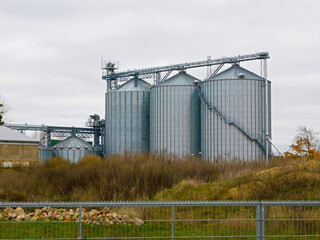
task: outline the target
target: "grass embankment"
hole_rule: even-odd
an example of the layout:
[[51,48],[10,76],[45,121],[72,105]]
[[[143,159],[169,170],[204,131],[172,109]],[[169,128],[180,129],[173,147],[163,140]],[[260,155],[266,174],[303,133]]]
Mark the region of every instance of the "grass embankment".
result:
[[301,158],[299,159],[273,159],[269,162],[251,163],[240,163],[236,162],[226,163],[217,163],[217,165],[229,165],[226,171],[221,172],[210,182],[205,182],[195,179],[184,180],[170,189],[166,189],[156,194],[154,200],[319,200],[320,192],[320,161],[317,159],[307,159]]
[[36,165],[29,167],[18,167],[11,169],[0,169],[0,201],[104,201],[157,200],[319,200],[320,192],[320,160],[303,158],[293,159],[274,158],[269,161],[244,162],[240,161],[218,161],[213,163],[202,161],[197,158],[177,159],[171,156],[162,157],[145,154],[132,155],[128,154],[122,156],[118,155],[104,159],[94,156],[87,156],[78,163],[73,164],[63,159],[56,158],[43,164]]

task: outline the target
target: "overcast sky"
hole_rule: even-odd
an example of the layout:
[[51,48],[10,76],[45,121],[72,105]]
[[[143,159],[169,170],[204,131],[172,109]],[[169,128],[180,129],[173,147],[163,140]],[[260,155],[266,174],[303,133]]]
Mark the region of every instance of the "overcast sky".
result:
[[[268,76],[272,83],[272,107],[273,141],[283,150],[287,150],[300,124],[320,132],[320,59],[320,0],[285,1],[279,0],[268,1],[246,0],[166,0],[159,1],[147,0],[110,1],[106,0],[56,0],[52,1],[36,0],[0,0],[0,93],[5,97],[10,109],[8,119],[13,123],[40,124],[83,127],[89,114],[97,113],[104,118],[104,103],[105,83],[101,78],[100,60],[102,56],[106,58],[119,60],[121,69],[157,66],[185,62],[205,60],[209,54],[213,58],[268,51],[271,57],[268,61]],[[241,64],[246,68],[259,74],[259,61]],[[206,74],[206,68],[197,76],[204,78]]]

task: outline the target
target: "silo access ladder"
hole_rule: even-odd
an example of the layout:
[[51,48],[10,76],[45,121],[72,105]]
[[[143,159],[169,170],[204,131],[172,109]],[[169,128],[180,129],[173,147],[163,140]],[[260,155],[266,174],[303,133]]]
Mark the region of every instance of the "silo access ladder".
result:
[[198,86],[197,88],[199,97],[200,97],[202,103],[206,106],[208,110],[213,111],[223,120],[228,124],[234,126],[239,130],[247,137],[251,140],[256,142],[261,148],[264,152],[266,151],[265,147],[261,141],[256,137],[254,137],[252,132],[250,130],[237,120],[228,118],[227,116],[220,111],[214,106],[210,105],[208,101],[205,98],[201,91],[200,87]]

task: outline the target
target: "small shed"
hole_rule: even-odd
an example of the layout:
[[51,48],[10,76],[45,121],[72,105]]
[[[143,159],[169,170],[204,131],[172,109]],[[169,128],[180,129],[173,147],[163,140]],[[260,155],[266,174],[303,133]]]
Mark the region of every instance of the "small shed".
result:
[[87,155],[96,155],[100,156],[102,151],[98,148],[93,147],[91,144],[78,137],[74,135],[71,135],[71,136],[58,143],[52,147],[52,157],[62,157],[72,162],[77,162],[83,157]]
[[39,141],[27,136],[24,134],[13,130],[9,128],[4,126],[0,126],[0,162],[2,166],[6,167],[10,167],[17,163],[28,165],[30,162],[34,162],[39,161]]

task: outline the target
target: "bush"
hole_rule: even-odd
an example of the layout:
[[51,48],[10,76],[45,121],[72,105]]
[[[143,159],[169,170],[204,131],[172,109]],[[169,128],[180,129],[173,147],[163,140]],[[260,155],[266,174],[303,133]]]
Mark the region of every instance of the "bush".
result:
[[[249,200],[279,198],[284,197],[288,199],[289,194],[294,197],[307,196],[311,197],[315,194],[306,193],[301,195],[301,190],[306,188],[305,182],[309,175],[305,174],[303,179],[299,182],[290,180],[295,179],[295,175],[289,175],[289,178],[280,178],[284,174],[290,174],[296,171],[307,171],[315,174],[319,173],[317,161],[303,165],[307,160],[303,158],[297,159],[273,158],[269,161],[255,161],[251,162],[239,161],[219,161],[211,162],[203,161],[196,157],[188,157],[183,160],[170,155],[132,154],[127,153],[123,155],[115,155],[104,158],[96,156],[86,156],[77,163],[73,163],[61,158],[55,158],[43,164],[33,165],[29,167],[20,167],[12,169],[3,169],[0,173],[0,201],[122,201],[160,199],[200,200],[237,199]],[[315,185],[315,180],[311,178],[307,186]],[[255,189],[250,186],[261,186]],[[282,194],[286,190],[287,194]]]

